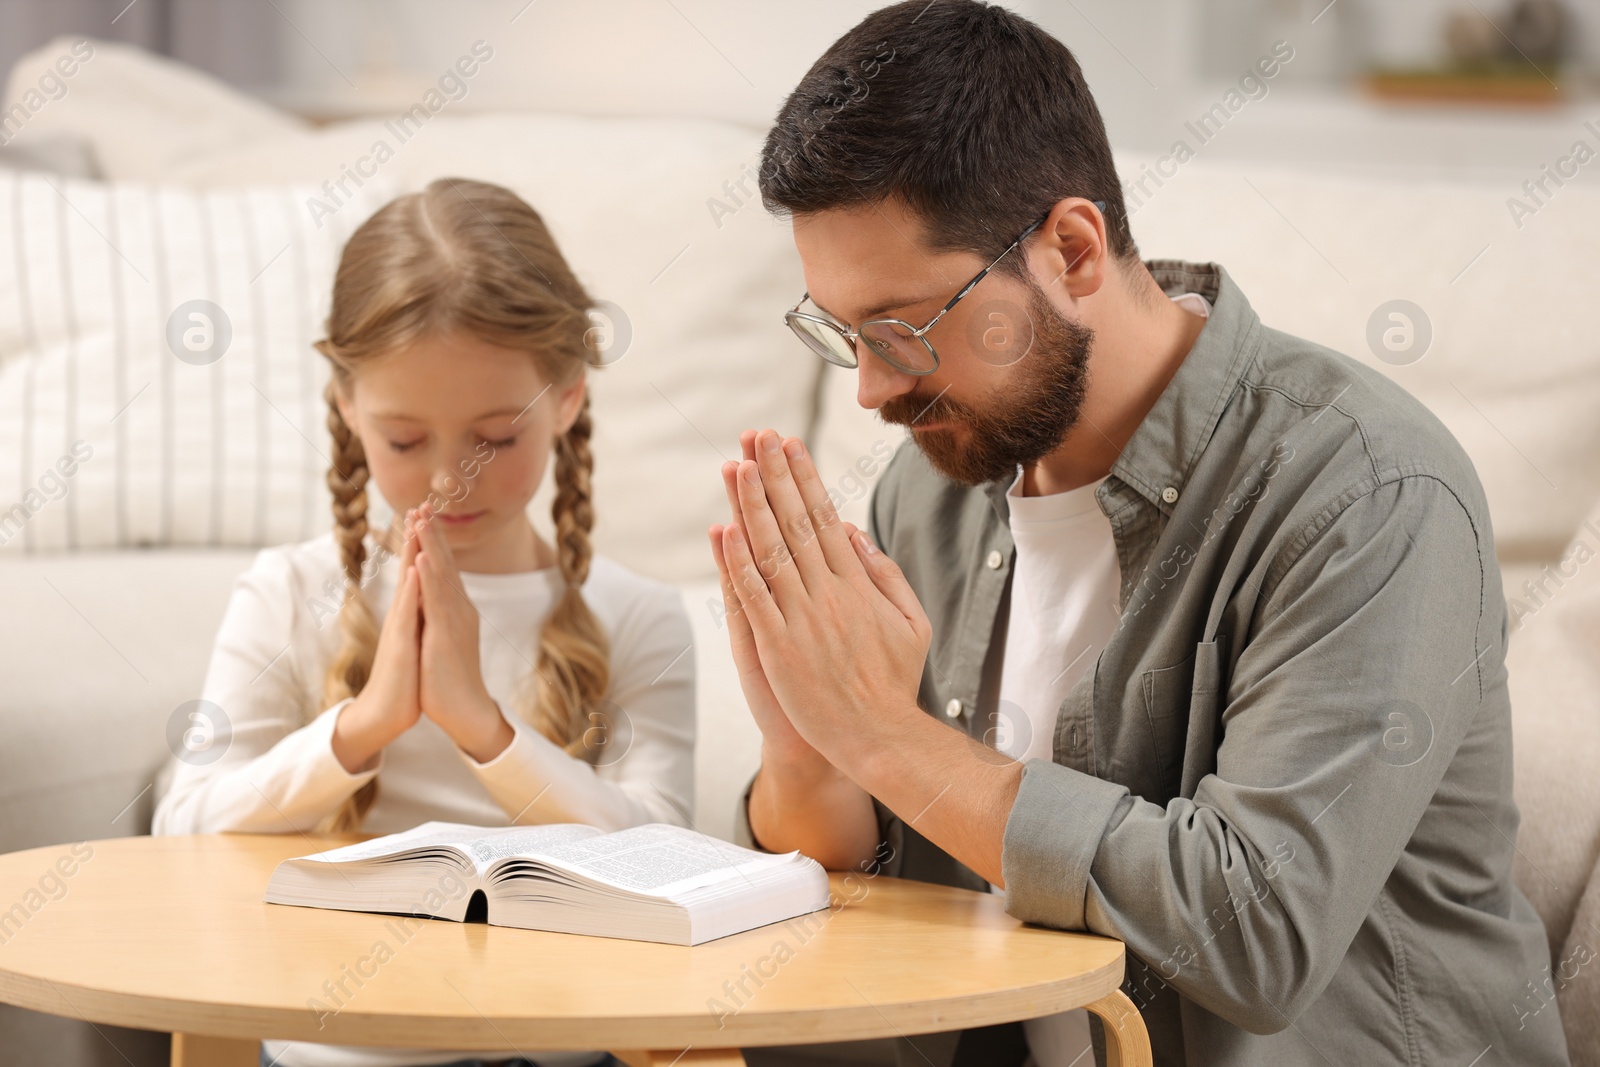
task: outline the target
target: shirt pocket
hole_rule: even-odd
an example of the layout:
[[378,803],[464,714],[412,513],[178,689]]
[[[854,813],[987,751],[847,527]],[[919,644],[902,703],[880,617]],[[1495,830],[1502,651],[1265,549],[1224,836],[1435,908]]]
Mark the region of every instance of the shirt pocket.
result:
[[1146,795],[1146,799],[1163,802],[1177,795],[1190,796],[1201,777],[1214,771],[1219,696],[1222,691],[1227,639],[1225,633],[1212,641],[1198,643],[1188,656],[1173,665],[1147,670],[1142,677],[1142,689],[1150,733],[1151,751],[1159,787],[1156,795]]

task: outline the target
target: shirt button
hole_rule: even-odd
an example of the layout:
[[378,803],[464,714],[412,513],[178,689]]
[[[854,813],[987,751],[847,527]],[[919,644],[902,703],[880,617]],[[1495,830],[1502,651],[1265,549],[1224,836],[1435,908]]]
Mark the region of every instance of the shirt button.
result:
[[997,550],[991,550],[988,555],[986,560],[987,566],[991,569],[998,569],[1002,566],[1003,560],[1002,554]]
[[947,703],[945,707],[945,712],[946,716],[953,719],[959,717],[962,711],[962,702],[956,698],[952,698]]
[[1165,502],[1170,504],[1176,502],[1180,493],[1175,487],[1169,486],[1162,491],[1162,498]]

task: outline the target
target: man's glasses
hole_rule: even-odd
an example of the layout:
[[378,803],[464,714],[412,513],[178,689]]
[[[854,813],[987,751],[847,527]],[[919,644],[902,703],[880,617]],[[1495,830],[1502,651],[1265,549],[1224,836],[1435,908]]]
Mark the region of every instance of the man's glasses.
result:
[[[926,335],[936,323],[984,278],[987,273],[1049,217],[1048,212],[1027,228],[998,256],[967,283],[920,329],[899,318],[879,318],[863,322],[858,330],[852,330],[825,315],[799,311],[800,306],[810,297],[808,291],[785,315],[785,320],[796,335],[814,352],[829,362],[842,367],[853,368],[859,366],[855,341],[858,337],[865,342],[869,350],[903,373],[920,376],[932,373],[939,365],[938,355]],[[1105,212],[1105,201],[1093,201],[1098,211]]]

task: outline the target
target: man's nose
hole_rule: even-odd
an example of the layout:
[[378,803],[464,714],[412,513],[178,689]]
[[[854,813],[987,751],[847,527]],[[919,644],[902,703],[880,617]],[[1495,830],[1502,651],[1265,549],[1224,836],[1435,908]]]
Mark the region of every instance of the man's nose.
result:
[[858,404],[864,409],[877,409],[890,399],[908,393],[914,389],[918,376],[903,373],[878,356],[867,350],[865,345],[858,341],[856,348],[858,364]]

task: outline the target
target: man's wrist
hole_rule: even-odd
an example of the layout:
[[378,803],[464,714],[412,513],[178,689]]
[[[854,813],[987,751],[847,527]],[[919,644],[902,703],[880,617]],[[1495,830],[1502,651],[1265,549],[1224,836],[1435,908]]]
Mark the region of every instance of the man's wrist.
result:
[[802,789],[807,791],[832,783],[845,775],[817,750],[811,746],[778,748],[763,740],[760,759],[760,773],[769,775],[769,784],[777,784],[786,789]]
[[764,746],[762,763],[746,797],[746,822],[753,844],[764,850],[778,852],[800,850],[830,869],[850,869],[871,856],[880,837],[871,797],[848,776],[810,748],[803,755],[779,754]]
[[882,776],[900,774],[906,759],[906,753],[919,752],[919,743],[914,739],[922,728],[941,729],[946,727],[932,719],[913,702],[888,711],[875,718],[858,733],[853,733],[846,743],[838,746],[838,758],[832,765],[842,774],[871,792],[876,793],[871,783],[882,780]]

